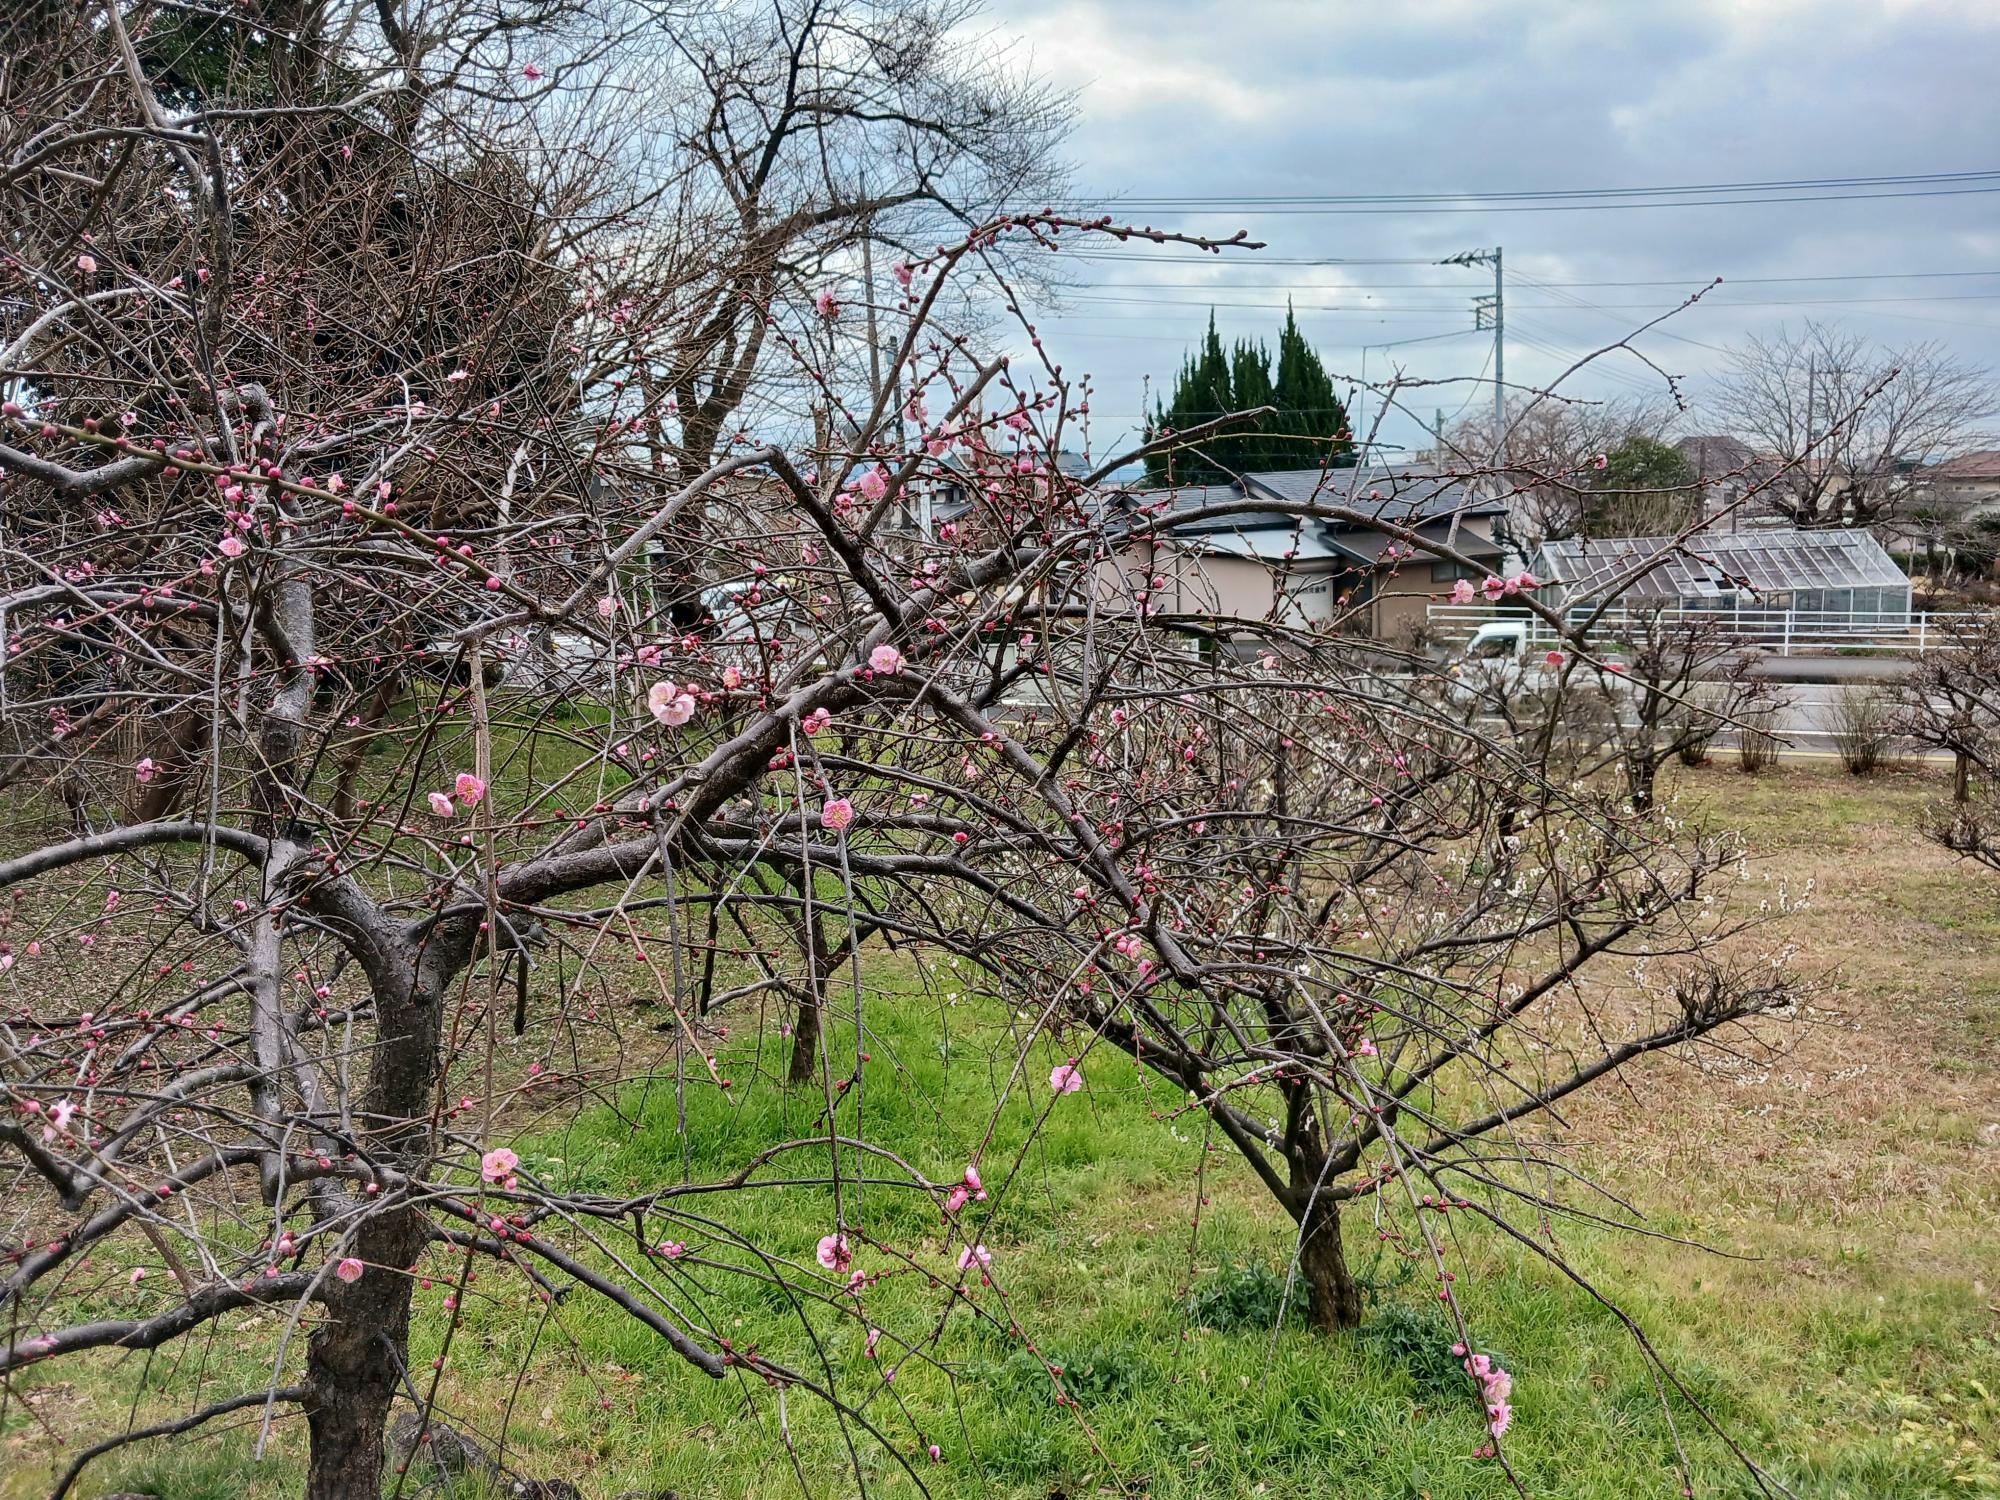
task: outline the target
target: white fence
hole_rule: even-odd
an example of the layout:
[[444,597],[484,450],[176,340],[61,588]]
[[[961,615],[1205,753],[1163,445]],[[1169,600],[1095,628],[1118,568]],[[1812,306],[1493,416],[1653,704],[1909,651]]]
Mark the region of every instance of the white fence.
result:
[[[1590,627],[1593,638],[1612,642],[1640,635],[1653,622],[1710,624],[1728,636],[1766,647],[1782,656],[1862,653],[1917,654],[1951,644],[1957,629],[1982,618],[1974,613],[1895,612],[1883,614],[1801,611],[1786,609],[1727,607],[1706,609],[1681,605],[1654,610],[1613,606]],[[1502,619],[1526,622],[1532,644],[1554,634],[1539,616],[1487,605],[1431,604],[1427,621],[1436,640],[1445,645],[1462,645],[1480,625]],[[1572,616],[1580,621],[1586,612],[1578,608]]]

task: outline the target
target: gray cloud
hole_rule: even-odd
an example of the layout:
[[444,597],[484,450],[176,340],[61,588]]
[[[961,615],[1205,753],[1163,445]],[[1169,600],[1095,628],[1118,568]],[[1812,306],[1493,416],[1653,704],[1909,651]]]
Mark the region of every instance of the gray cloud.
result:
[[[1395,5],[1269,0],[1015,0],[986,18],[996,34],[1025,42],[1037,69],[1080,90],[1081,120],[1072,151],[1088,192],[1153,198],[1618,187],[2000,168],[2000,4],[1878,0],[1509,0],[1421,0]],[[1364,346],[1468,328],[1480,275],[1427,265],[1318,267],[1276,261],[1343,257],[1435,260],[1460,249],[1504,243],[1509,265],[1509,379],[1545,382],[1572,356],[1618,338],[1719,274],[1726,284],[1640,347],[1687,382],[1699,423],[1706,376],[1731,341],[1805,316],[1840,321],[1887,345],[1936,338],[1973,361],[2000,367],[2000,194],[1603,212],[1324,215],[1144,209],[1131,218],[1228,232],[1243,226],[1271,248],[1207,265],[1167,252],[1097,262],[1043,336],[1068,366],[1097,376],[1100,445],[1137,421],[1141,377],[1169,378],[1213,303],[1225,336],[1272,333],[1288,295],[1331,364],[1358,375]],[[1422,377],[1469,380],[1480,372],[1489,341],[1470,334],[1366,355],[1371,376],[1393,357]],[[1577,395],[1625,395],[1656,378],[1622,354],[1576,379]],[[1422,409],[1486,398],[1466,384],[1423,398]],[[1888,279],[1892,272],[1987,271],[1976,279]],[[1391,441],[1420,441],[1414,421],[1387,428]],[[1668,285],[1543,287],[1537,283],[1672,282]],[[1760,282],[1808,276],[1886,279]]]

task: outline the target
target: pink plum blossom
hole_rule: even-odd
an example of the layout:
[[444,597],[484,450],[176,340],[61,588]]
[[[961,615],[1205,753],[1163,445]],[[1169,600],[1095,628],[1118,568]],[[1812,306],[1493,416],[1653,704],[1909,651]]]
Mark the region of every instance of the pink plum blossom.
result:
[[232,534],[224,536],[218,544],[218,549],[225,557],[234,558],[242,556],[247,549],[244,542],[238,537]]
[[820,817],[821,825],[836,833],[842,832],[852,824],[855,814],[854,806],[848,798],[837,798],[826,801],[821,810]]
[[905,664],[905,659],[902,652],[892,645],[885,643],[875,647],[871,652],[869,658],[869,665],[872,670],[883,675],[894,675],[900,672]]
[[[1489,1355],[1474,1353],[1464,1359],[1463,1366],[1479,1385],[1491,1435],[1496,1439],[1504,1435],[1511,1423],[1513,1412],[1510,1402],[1512,1391],[1511,1374],[1496,1364]],[[1453,1346],[1453,1354],[1463,1354],[1465,1347],[1462,1342]]]
[[1048,1078],[1051,1088],[1059,1095],[1073,1094],[1083,1087],[1082,1073],[1073,1060],[1053,1068]]
[[66,1097],[50,1106],[47,1113],[48,1123],[42,1131],[43,1139],[49,1141],[68,1134],[72,1120],[76,1113],[76,1105]]
[[696,702],[692,695],[669,680],[655,683],[648,692],[648,707],[654,718],[664,726],[678,727],[689,722],[695,714]]
[[982,1244],[971,1244],[964,1249],[959,1258],[958,1265],[961,1270],[968,1270],[976,1266],[982,1270],[990,1266],[993,1254]]
[[1476,591],[1474,586],[1470,580],[1461,578],[1455,582],[1451,595],[1451,602],[1458,605],[1468,604],[1474,601]]
[[460,772],[455,779],[454,792],[459,804],[468,808],[476,806],[485,797],[487,790],[487,783],[471,772]]
[[450,795],[440,791],[433,791],[427,794],[428,803],[434,815],[441,819],[449,819],[454,816],[455,808]]
[[343,1283],[352,1284],[361,1279],[365,1270],[364,1263],[358,1258],[350,1256],[341,1259],[335,1267],[334,1274]]
[[481,1159],[482,1176],[486,1182],[500,1184],[509,1179],[520,1163],[516,1152],[504,1147],[498,1147],[486,1152]]
[[853,1252],[849,1242],[844,1234],[834,1233],[820,1238],[816,1250],[816,1257],[819,1263],[828,1270],[844,1274],[852,1264]]
[[159,769],[157,763],[150,757],[145,757],[134,765],[134,775],[137,782],[142,785],[148,784],[156,778]]
[[838,318],[840,305],[832,288],[821,288],[814,298],[814,308],[821,318],[830,322]]

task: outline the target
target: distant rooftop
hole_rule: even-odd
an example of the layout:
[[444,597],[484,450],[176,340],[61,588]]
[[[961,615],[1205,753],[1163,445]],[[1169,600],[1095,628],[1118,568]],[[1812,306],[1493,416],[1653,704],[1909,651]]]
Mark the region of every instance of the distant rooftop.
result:
[[1925,472],[1935,480],[1955,481],[2000,479],[2000,450],[1981,450],[1958,455],[1931,466]]
[[1711,478],[1737,471],[1749,470],[1759,464],[1760,456],[1748,443],[1730,435],[1696,434],[1677,439],[1672,445],[1695,470],[1698,477]]
[[[1238,483],[1154,488],[1131,487],[1120,492],[1118,503],[1133,509],[1165,507],[1156,513],[1169,517],[1218,505],[1263,499],[1293,505],[1317,505],[1358,511],[1375,520],[1408,527],[1458,518],[1499,514],[1506,508],[1499,500],[1477,493],[1460,478],[1423,468],[1382,466],[1249,472]],[[1250,511],[1189,522],[1176,530],[1246,530],[1296,527],[1302,518],[1284,511]],[[1352,522],[1328,521],[1335,527],[1352,527]]]

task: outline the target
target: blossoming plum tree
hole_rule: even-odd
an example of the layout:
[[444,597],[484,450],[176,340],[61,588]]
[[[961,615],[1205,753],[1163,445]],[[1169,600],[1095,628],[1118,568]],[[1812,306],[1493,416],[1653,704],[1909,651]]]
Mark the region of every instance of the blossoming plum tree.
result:
[[[808,1135],[769,1142],[728,1178],[612,1194],[554,1180],[503,1139],[518,1108],[582,1104],[637,1074],[726,1093],[716,1028],[766,994],[867,1027],[866,956],[889,943],[959,960],[993,1003],[1032,1017],[1013,1073],[1045,1109],[1083,1109],[1114,1053],[1182,1094],[1294,1221],[1301,1293],[1320,1327],[1351,1327],[1362,1305],[1342,1235],[1359,1227],[1423,1266],[1469,1339],[1445,1226],[1478,1218],[1561,1264],[1545,1225],[1568,1210],[1550,1111],[1592,1081],[1791,1000],[1785,971],[1766,957],[1719,958],[1733,845],[1554,763],[1541,727],[1468,715],[1427,668],[1337,629],[1169,606],[1155,571],[1174,549],[1161,500],[1067,471],[1090,401],[1023,323],[1016,360],[944,315],[970,273],[1093,235],[1222,250],[1241,245],[1037,212],[996,214],[910,251],[883,306],[893,378],[858,381],[825,351],[854,294],[759,302],[772,379],[811,410],[721,442],[692,469],[660,450],[685,326],[611,297],[638,208],[605,213],[605,120],[549,100],[593,75],[555,60],[573,21],[622,15],[553,5],[386,10],[327,52],[251,27],[166,50],[115,6],[100,29],[48,17],[24,44],[72,92],[7,98],[6,213],[0,592],[10,851],[0,861],[0,1160],[19,1183],[2,1220],[0,1381],[100,1350],[158,1350],[244,1307],[284,1313],[269,1381],[85,1449],[58,1480],[119,1443],[253,1409],[304,1413],[312,1500],[379,1495],[391,1404],[437,1413],[475,1263],[539,1300],[601,1297],[707,1375],[818,1395],[908,1464],[942,1446],[871,1416],[847,1372],[741,1349],[703,1309],[703,1275],[737,1272],[867,1328],[867,1356],[927,1357],[946,1321],[896,1342],[867,1320],[870,1288],[905,1273],[1017,1335],[979,1300],[1004,1277],[1002,1175],[974,1160],[939,1181],[862,1133],[862,1069],[801,1048],[826,1104]],[[785,1190],[767,1169],[810,1150],[835,1206],[817,1246],[787,1257],[697,1210],[717,1194]],[[618,1027],[615,968],[646,991],[667,1039],[601,1078],[510,1061],[509,1033],[577,1058]],[[1283,514],[1373,524],[1409,551],[1468,563],[1338,472]],[[892,1187],[936,1202],[938,1243],[875,1234],[865,1205]],[[949,475],[972,499],[927,531],[902,524],[914,493]],[[1514,1392],[1504,1371],[1466,1359],[1497,1452]],[[690,573],[740,605],[693,625],[678,611]],[[445,1353],[413,1368],[412,1325],[432,1319]],[[218,69],[255,103],[207,109]],[[1180,504],[1172,519],[1224,519],[1246,503]],[[1544,609],[1581,660],[1595,645]]]

